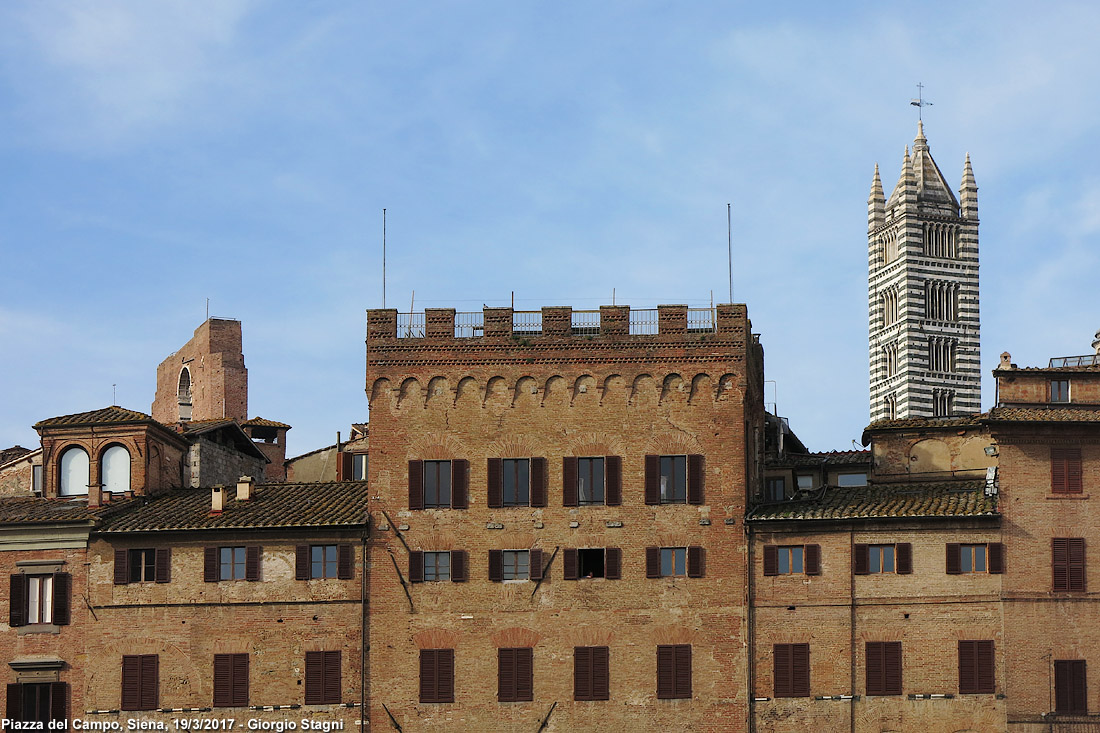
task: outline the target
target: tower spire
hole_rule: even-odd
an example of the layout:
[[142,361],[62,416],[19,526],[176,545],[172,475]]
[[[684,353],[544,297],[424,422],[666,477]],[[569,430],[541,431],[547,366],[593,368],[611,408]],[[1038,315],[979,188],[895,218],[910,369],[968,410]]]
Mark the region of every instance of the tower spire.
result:
[[868,221],[869,231],[876,229],[884,223],[885,219],[885,199],[880,177],[879,167],[876,162],[871,190],[868,201]]
[[969,153],[967,153],[965,159],[963,176],[960,188],[960,199],[961,213],[963,218],[976,220],[978,215],[977,192],[978,190],[972,168]]

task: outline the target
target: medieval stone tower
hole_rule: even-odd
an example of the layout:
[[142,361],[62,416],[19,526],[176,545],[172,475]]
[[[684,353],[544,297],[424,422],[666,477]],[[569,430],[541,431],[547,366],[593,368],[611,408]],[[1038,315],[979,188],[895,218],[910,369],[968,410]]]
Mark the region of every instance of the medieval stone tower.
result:
[[959,198],[954,196],[929,151],[920,122],[911,155],[907,148],[900,178],[888,200],[884,196],[877,165],[869,200],[869,346],[870,420],[944,416],[977,413],[981,410],[977,187],[967,154]]

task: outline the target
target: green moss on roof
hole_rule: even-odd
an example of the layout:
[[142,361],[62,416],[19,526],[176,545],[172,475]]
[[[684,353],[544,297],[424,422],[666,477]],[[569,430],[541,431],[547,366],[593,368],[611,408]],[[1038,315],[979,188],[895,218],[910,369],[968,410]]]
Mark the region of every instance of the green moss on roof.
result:
[[997,495],[986,496],[984,480],[943,482],[919,482],[873,485],[862,487],[830,487],[809,498],[758,505],[749,512],[748,521],[882,519],[920,517],[965,517],[998,516]]

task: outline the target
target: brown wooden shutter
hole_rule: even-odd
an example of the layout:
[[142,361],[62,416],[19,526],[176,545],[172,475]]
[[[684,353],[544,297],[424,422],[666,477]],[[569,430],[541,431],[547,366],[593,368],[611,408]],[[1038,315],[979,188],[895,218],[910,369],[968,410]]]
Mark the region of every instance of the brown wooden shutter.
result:
[[516,650],[516,693],[515,700],[520,701],[533,701],[533,648],[521,648]]
[[959,543],[946,543],[946,574],[961,574],[961,547]]
[[17,683],[9,683],[7,686],[5,716],[9,720],[22,720],[22,686]]
[[305,667],[305,704],[310,705],[323,703],[324,652],[316,651],[306,652]]
[[1052,492],[1067,492],[1067,465],[1065,449],[1052,447],[1050,451],[1051,457],[1051,488]]
[[705,495],[705,464],[703,455],[688,455],[687,459],[688,467],[688,487],[687,496],[689,504],[700,505],[704,503]]
[[438,675],[436,650],[421,649],[419,653],[419,702],[424,703],[433,703],[438,702]]
[[159,672],[159,655],[141,655],[140,696],[140,710],[155,710],[158,704]]
[[437,690],[437,697],[439,702],[454,702],[454,649],[449,649],[436,650]]
[[646,547],[646,578],[657,578],[661,577],[660,572],[660,552],[661,548],[657,547]]
[[487,461],[487,506],[491,508],[499,508],[503,506],[502,463],[502,459],[498,458],[489,458]]
[[572,548],[567,548],[563,550],[563,580],[578,580],[578,553],[576,549]]
[[990,543],[987,545],[988,555],[988,569],[991,574],[1003,574],[1005,571],[1004,556],[1004,547],[1003,543]]
[[219,579],[219,572],[218,547],[206,547],[204,550],[204,582],[217,582]]
[[296,545],[295,562],[295,580],[309,580],[311,576],[311,570],[310,545]]
[[884,695],[884,642],[866,642],[865,649],[865,695]]
[[895,545],[896,563],[896,572],[899,574],[912,574],[912,547],[910,543],[898,543]]
[[343,452],[338,454],[337,469],[337,481],[348,481],[352,480],[354,475],[353,462],[353,454]]
[[423,472],[423,461],[419,460],[410,460],[408,463],[408,504],[410,510],[424,509]]
[[489,550],[488,571],[489,580],[493,582],[503,582],[503,561],[502,550]]
[[592,647],[578,647],[574,647],[574,700],[583,701],[592,700]]
[[250,581],[260,581],[261,557],[261,546],[246,546],[245,580]]
[[621,580],[621,558],[622,552],[620,548],[605,548],[605,578],[609,580]]
[[1083,491],[1082,478],[1082,463],[1081,452],[1079,448],[1067,449],[1066,466],[1066,485],[1067,491],[1072,492],[1079,493]]
[[61,682],[57,681],[50,684],[51,716],[51,720],[56,721],[66,721],[68,717],[69,689],[69,684],[65,682]]
[[140,710],[141,698],[141,655],[123,655],[122,660],[121,710]]
[[622,460],[620,456],[606,456],[604,460],[605,474],[605,504],[608,506],[620,506],[622,502]]
[[53,625],[66,625],[70,624],[71,608],[71,573],[55,573],[53,577]]
[[1085,660],[1056,660],[1054,664],[1055,672],[1055,711],[1064,714],[1082,714],[1087,713],[1087,684],[1086,675],[1087,669]]
[[546,506],[546,485],[547,475],[545,458],[531,458],[531,506]]
[[1071,538],[1067,540],[1068,556],[1068,591],[1086,591],[1087,585],[1085,563],[1085,538]]
[[337,575],[338,579],[352,579],[354,576],[354,549],[352,545],[347,543],[338,545],[338,573]]
[[516,700],[515,693],[516,686],[515,671],[515,649],[499,648],[498,653],[498,702],[511,702]]
[[691,645],[680,644],[675,646],[675,697],[680,698],[692,698],[692,649]]
[[778,547],[774,545],[765,545],[763,549],[763,571],[765,576],[774,576],[778,574]]
[[805,697],[810,695],[810,670],[809,647],[808,643],[791,644],[791,663],[792,671],[791,688],[793,696]]
[[977,676],[975,646],[977,642],[960,640],[958,644],[959,694],[971,694],[977,692],[976,678]]
[[591,700],[609,700],[609,648],[605,646],[591,647]]
[[885,690],[885,694],[902,694],[902,651],[901,642],[885,642],[884,648]]
[[995,692],[996,685],[995,678],[995,655],[994,642],[990,640],[976,641],[976,658],[977,692],[991,694]]
[[415,583],[423,582],[424,578],[424,552],[417,550],[409,551],[408,569],[409,581]]
[[658,455],[646,455],[644,461],[645,478],[644,479],[644,499],[646,505],[655,505],[660,504],[660,467]]
[[160,583],[165,583],[170,582],[171,576],[171,548],[157,548],[155,551],[155,567],[154,572],[155,582]]
[[773,682],[774,694],[776,698],[793,696],[792,689],[792,664],[791,655],[793,644],[773,644]]
[[687,576],[693,578],[701,578],[705,576],[705,549],[700,546],[691,546],[687,548]]
[[469,504],[469,491],[468,487],[469,483],[469,462],[466,460],[451,460],[451,507],[455,509],[467,509]]
[[804,568],[805,574],[815,576],[821,574],[820,555],[821,557],[820,545],[816,544],[804,545]]
[[218,707],[226,707],[232,705],[233,701],[232,694],[232,654],[214,654],[214,663],[213,706]]
[[541,549],[535,548],[529,551],[529,575],[531,580],[541,580],[543,576],[543,554]]
[[464,582],[468,580],[468,557],[466,551],[460,550],[452,550],[450,554],[451,567],[450,569],[452,582]]
[[116,585],[127,584],[129,581],[128,556],[128,550],[122,549],[115,549],[114,555],[113,583]]
[[563,458],[563,494],[563,506],[568,507],[574,507],[579,506],[578,475],[578,457],[567,456]]
[[859,575],[864,575],[869,573],[869,546],[866,544],[855,544],[853,550],[854,555],[853,560],[854,574]]
[[1075,710],[1080,713],[1087,713],[1088,705],[1087,707],[1086,660],[1074,660],[1072,663],[1073,675],[1073,684],[1072,688],[1073,700],[1073,706]]
[[249,685],[249,655],[245,653],[232,654],[233,662],[232,703],[237,706],[242,706],[247,705],[248,701]]
[[324,651],[323,656],[324,671],[323,688],[323,702],[331,704],[339,703],[341,699],[341,651]]
[[9,606],[9,625],[12,627],[18,627],[26,625],[27,611],[26,586],[26,576],[22,574],[11,574],[10,579]]
[[1069,589],[1068,584],[1068,539],[1064,538],[1052,538],[1052,590],[1057,591],[1064,591]]
[[675,646],[669,645],[659,645],[657,649],[657,699],[671,699],[675,697]]

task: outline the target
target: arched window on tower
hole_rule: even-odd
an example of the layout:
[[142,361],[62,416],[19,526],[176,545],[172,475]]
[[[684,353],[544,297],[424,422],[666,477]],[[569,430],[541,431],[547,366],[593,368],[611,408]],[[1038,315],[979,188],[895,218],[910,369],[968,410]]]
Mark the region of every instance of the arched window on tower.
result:
[[885,345],[883,349],[886,377],[894,377],[898,372],[898,347],[896,342],[892,342]]
[[948,390],[937,389],[933,391],[933,417],[946,417],[953,415],[953,401],[954,395],[953,391]]
[[893,392],[884,396],[884,403],[885,419],[896,419],[897,415],[897,409],[896,396]]
[[897,289],[892,288],[885,291],[882,297],[881,301],[883,312],[883,326],[889,326],[898,320],[899,310]]
[[117,493],[126,491],[130,489],[130,475],[131,459],[128,450],[120,445],[113,445],[103,453],[101,460],[101,482],[104,486],[104,490]]
[[64,451],[61,456],[59,476],[59,492],[61,496],[87,495],[90,476],[89,471],[89,456],[85,450],[77,446],[72,446]]
[[192,406],[191,377],[189,368],[185,366],[180,373],[177,393],[179,409],[179,417],[180,421],[190,421],[192,416]]

